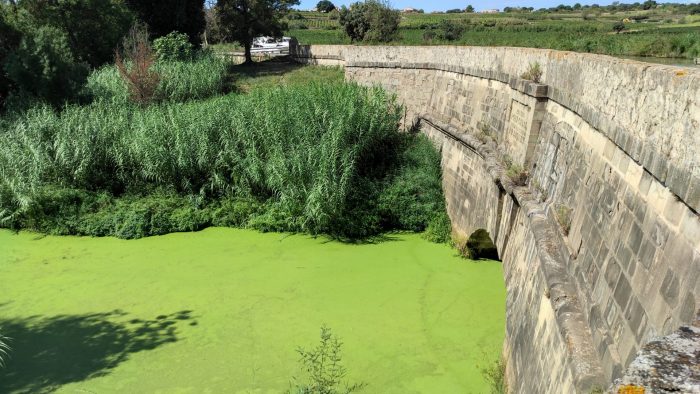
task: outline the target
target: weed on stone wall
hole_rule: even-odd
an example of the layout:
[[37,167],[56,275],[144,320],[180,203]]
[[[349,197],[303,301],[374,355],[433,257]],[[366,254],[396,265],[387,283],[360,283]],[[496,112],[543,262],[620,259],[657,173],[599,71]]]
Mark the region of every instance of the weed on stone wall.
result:
[[506,174],[516,186],[526,186],[529,177],[529,173],[521,166],[513,162],[511,158],[506,155],[503,159],[506,166]]
[[528,68],[521,76],[522,79],[528,80],[536,83],[540,83],[543,73],[540,65],[537,61],[529,64]]
[[556,212],[556,218],[564,234],[564,235],[568,235],[570,230],[571,222],[571,215],[572,209],[565,205],[558,205]]

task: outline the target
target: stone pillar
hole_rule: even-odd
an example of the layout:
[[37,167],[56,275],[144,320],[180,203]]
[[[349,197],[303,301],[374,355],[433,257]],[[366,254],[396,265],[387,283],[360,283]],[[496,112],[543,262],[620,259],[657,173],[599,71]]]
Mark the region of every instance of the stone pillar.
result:
[[544,117],[547,100],[547,86],[524,80],[513,80],[510,84],[513,89],[511,96],[511,101],[502,138],[500,145],[504,147],[504,153],[509,156],[513,164],[525,169],[529,168],[534,151],[538,140],[540,127]]

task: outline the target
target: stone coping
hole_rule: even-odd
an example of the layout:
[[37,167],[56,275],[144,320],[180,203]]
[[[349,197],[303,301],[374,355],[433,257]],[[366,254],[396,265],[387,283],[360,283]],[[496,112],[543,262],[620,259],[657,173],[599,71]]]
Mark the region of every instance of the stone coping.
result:
[[392,61],[349,61],[344,59],[343,46],[338,46],[339,54],[331,54],[313,55],[311,46],[301,46],[291,52],[293,57],[299,59],[328,59],[344,62],[346,68],[403,69],[416,69],[449,72],[497,81],[507,84],[519,92],[538,99],[549,99],[572,111],[605,136],[662,184],[667,187],[695,213],[700,212],[700,178],[687,168],[679,168],[661,155],[651,142],[643,141],[603,115],[595,108],[578,100],[575,95],[556,87],[532,82],[498,70],[488,70],[431,62],[427,63]]

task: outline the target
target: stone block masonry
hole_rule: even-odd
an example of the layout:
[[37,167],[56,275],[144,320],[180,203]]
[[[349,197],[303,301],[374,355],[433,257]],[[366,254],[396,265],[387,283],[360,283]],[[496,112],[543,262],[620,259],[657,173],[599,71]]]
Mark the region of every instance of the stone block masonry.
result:
[[[405,125],[417,124],[441,147],[444,189],[455,233],[464,238],[481,228],[489,232],[503,260],[507,292],[506,344],[507,376],[514,392],[531,393],[591,392],[621,378],[628,367],[640,368],[641,349],[683,327],[693,326],[700,301],[700,71],[647,64],[604,56],[523,48],[306,46],[291,48],[292,57],[299,62],[345,66],[346,78],[367,85],[378,85],[395,94],[406,109]],[[535,61],[544,71],[541,83],[526,81],[518,77]],[[527,186],[512,183],[511,174],[523,171],[529,173]]]

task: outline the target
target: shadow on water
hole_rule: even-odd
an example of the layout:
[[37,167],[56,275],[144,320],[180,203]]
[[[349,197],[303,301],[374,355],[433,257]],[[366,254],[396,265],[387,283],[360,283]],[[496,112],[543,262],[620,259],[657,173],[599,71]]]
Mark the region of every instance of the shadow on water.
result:
[[191,315],[192,311],[182,311],[166,315],[161,315],[151,320],[133,319],[127,322],[119,323],[112,321],[126,318],[127,314],[118,310],[113,312],[78,315],[60,315],[52,317],[37,316],[19,319],[0,320],[0,325],[3,335],[10,338],[11,352],[4,369],[0,369],[0,393],[45,393],[54,391],[62,385],[108,374],[111,370],[127,359],[131,353],[154,349],[162,345],[177,341],[177,325],[191,320],[190,325],[197,325]]

